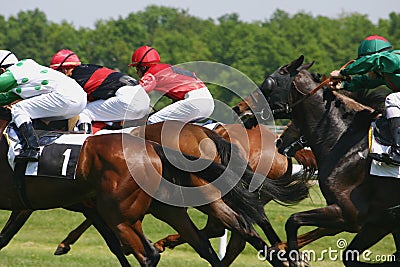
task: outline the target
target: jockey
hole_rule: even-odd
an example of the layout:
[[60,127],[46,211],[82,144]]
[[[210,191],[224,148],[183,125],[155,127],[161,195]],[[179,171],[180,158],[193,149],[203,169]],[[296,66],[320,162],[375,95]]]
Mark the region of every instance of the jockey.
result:
[[77,130],[91,133],[92,129],[91,125],[92,121],[100,121],[107,122],[139,119],[143,117],[149,112],[150,100],[147,94],[134,78],[127,75],[102,66],[91,64],[81,64],[80,60],[76,54],[70,50],[59,50],[52,58],[50,62],[50,67],[63,73],[77,81],[83,88],[87,94],[88,103],[85,108],[79,115],[79,120],[77,124]]
[[140,78],[139,82],[148,93],[153,90],[158,91],[174,101],[175,102],[151,115],[148,120],[149,124],[155,123],[167,120],[178,120],[186,123],[209,117],[212,113],[214,109],[214,103],[213,98],[205,84],[192,72],[167,64],[160,63],[160,58],[159,54],[154,48],[147,46],[142,46],[135,50],[132,56],[132,62],[129,66],[135,67],[137,73]]
[[[383,37],[377,35],[373,35],[364,39],[361,43],[358,49],[358,58],[352,63],[342,70],[336,70],[331,72],[331,77],[341,79],[345,76],[351,76],[350,80],[345,80],[338,83],[331,83],[331,87],[335,89],[343,89],[353,91],[375,88],[381,85],[385,85],[394,92],[387,96],[385,102],[386,116],[390,123],[392,139],[392,145],[388,154],[381,154],[371,153],[369,156],[373,159],[380,161],[390,160],[392,164],[400,165],[400,50],[393,50],[391,45],[388,40]],[[358,76],[352,76],[358,74]]]
[[68,119],[77,115],[83,110],[86,104],[86,94],[78,83],[62,74],[47,67],[40,65],[31,59],[23,59],[20,62],[12,52],[5,50],[0,50],[0,106],[8,105],[21,98],[22,100],[13,105],[11,112],[12,120],[18,128],[23,141],[23,147],[22,151],[15,160],[38,161],[40,155],[39,150],[38,138],[34,132],[31,119],[44,118],[51,120]]

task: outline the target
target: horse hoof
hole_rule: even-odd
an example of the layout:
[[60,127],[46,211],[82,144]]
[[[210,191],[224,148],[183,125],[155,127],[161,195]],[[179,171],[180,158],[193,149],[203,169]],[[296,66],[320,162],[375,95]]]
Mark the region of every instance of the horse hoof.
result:
[[161,253],[165,251],[165,248],[162,243],[158,242],[157,242],[153,244],[156,249],[159,253]]
[[70,250],[70,246],[67,246],[59,245],[56,250],[55,249],[54,255],[62,255],[67,254]]
[[310,263],[308,261],[304,260],[299,260],[301,261],[295,261],[290,263],[290,267],[311,267]]

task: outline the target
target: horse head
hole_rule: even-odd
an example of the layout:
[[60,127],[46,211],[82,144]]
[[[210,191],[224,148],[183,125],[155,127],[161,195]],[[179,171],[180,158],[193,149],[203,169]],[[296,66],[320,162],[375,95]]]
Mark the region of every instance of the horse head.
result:
[[[264,102],[259,100],[262,98],[266,99],[270,106],[275,119],[280,119],[289,117],[283,111],[287,110],[288,106],[288,97],[285,97],[284,94],[280,95],[272,93],[276,91],[288,92],[291,84],[296,76],[301,70],[310,68],[314,63],[314,62],[303,64],[304,60],[304,56],[302,54],[300,57],[285,65],[279,68],[272,74],[267,76],[259,88],[259,89],[253,92],[246,98],[233,107],[233,109],[239,117],[242,117],[250,112],[254,115],[261,114],[259,118],[269,117],[263,113],[267,112],[264,105],[259,104]],[[277,103],[272,105],[271,103]]]

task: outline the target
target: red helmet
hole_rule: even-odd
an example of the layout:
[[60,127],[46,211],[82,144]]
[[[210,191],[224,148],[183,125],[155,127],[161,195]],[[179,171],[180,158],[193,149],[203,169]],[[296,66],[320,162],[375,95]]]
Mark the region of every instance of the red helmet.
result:
[[148,46],[142,46],[135,50],[133,54],[132,55],[132,63],[127,66],[147,66],[154,63],[159,63],[160,61],[160,56],[158,52],[153,48]]
[[81,65],[81,62],[79,58],[75,53],[70,50],[65,49],[57,52],[52,58],[50,62],[50,68],[57,70],[61,68],[62,67],[75,67]]

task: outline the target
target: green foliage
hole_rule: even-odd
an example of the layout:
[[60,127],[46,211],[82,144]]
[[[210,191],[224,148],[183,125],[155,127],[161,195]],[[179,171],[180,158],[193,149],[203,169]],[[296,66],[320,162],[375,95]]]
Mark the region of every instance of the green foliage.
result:
[[[316,61],[313,71],[328,75],[332,69],[336,69],[357,56],[357,48],[361,40],[370,34],[379,34],[385,36],[396,49],[400,47],[400,13],[391,12],[389,19],[381,19],[375,25],[366,16],[358,13],[342,14],[337,20],[322,16],[316,16],[303,12],[291,15],[282,10],[276,10],[271,17],[261,21],[247,22],[241,21],[236,13],[223,15],[216,20],[202,19],[189,14],[188,10],[152,5],[142,11],[131,13],[124,18],[97,21],[94,28],[77,28],[65,21],[58,24],[48,21],[45,14],[38,9],[21,12],[7,19],[0,15],[0,21],[3,26],[0,30],[0,48],[12,50],[20,58],[32,58],[47,66],[53,54],[61,49],[70,49],[77,53],[83,62],[101,64],[135,76],[135,71],[127,67],[130,62],[132,52],[139,46],[148,45],[154,46],[160,53],[163,62],[176,64],[193,61],[211,61],[229,65],[244,73],[258,85],[263,81],[265,73],[271,73],[278,67],[291,61],[303,53],[308,61]],[[230,105],[234,104],[240,100],[233,94],[215,87],[210,86],[214,97]]]

